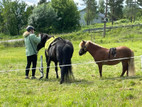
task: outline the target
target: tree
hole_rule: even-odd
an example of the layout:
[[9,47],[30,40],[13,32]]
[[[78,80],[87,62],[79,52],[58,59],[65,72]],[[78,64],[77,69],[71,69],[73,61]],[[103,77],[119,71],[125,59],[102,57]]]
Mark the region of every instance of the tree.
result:
[[33,12],[30,16],[28,20],[28,24],[31,25],[33,25],[35,27],[36,31],[42,32],[46,32],[49,33],[52,28],[52,31],[56,22],[56,19],[57,15],[53,8],[52,7],[50,2],[49,4],[45,4],[39,5],[35,8],[34,8]]
[[9,0],[2,0],[2,11],[1,15],[3,18],[3,25],[4,23],[3,29],[5,29],[5,31],[11,35],[15,35],[19,34],[20,30],[22,27],[24,23],[23,18],[24,20],[24,14],[26,6],[27,5],[23,2],[19,2],[18,0],[13,1]]
[[38,3],[38,5],[45,3],[46,3],[47,0],[40,0]]
[[123,6],[123,0],[107,0],[109,1],[108,4],[110,8],[109,17],[111,18],[112,24],[113,26],[113,21],[116,20],[121,19],[123,16],[123,10],[122,12]]
[[99,12],[103,14],[105,13],[105,5],[104,0],[99,0]]
[[69,31],[74,30],[79,27],[79,18],[80,20],[79,11],[78,12],[77,7],[73,0],[52,0],[51,3],[52,3],[52,7],[54,8],[57,13],[57,18],[58,20],[56,24],[56,30],[57,28],[59,32]]
[[0,32],[3,33],[4,31],[3,26],[4,24],[3,23],[2,10],[2,6],[0,2]]
[[134,22],[136,18],[136,14],[138,13],[138,5],[136,1],[135,2],[132,0],[126,0],[126,5],[124,9],[124,11],[125,17],[131,20],[131,22]]
[[137,2],[141,7],[142,5],[142,0],[137,0]]
[[12,8],[12,12],[14,15],[15,20],[16,18],[15,25],[16,23],[15,27],[16,25],[18,36],[20,33],[20,31],[23,25],[25,25],[25,22],[28,22],[26,21],[25,20],[26,16],[25,18],[25,11],[27,4],[26,6],[25,2],[19,2],[18,0],[13,2],[12,1],[12,6],[11,10]]
[[95,0],[82,0],[85,2],[86,6],[86,13],[84,17],[87,24],[88,26],[95,17],[97,12],[97,4]]
[[26,11],[25,9],[25,13],[24,17],[25,15],[24,21],[24,25],[27,25],[28,23],[28,19],[31,14],[32,14],[33,10],[35,7],[36,6],[27,6]]

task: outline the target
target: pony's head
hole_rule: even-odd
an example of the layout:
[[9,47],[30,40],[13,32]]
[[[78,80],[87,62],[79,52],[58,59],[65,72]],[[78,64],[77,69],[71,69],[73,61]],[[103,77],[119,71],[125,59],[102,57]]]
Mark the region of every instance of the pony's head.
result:
[[45,46],[45,44],[48,39],[52,37],[52,36],[49,35],[45,33],[41,33],[40,35],[41,37],[41,41],[37,46],[37,51],[38,51]]
[[79,53],[80,56],[86,53],[87,51],[87,43],[89,42],[82,40],[79,45],[80,48]]

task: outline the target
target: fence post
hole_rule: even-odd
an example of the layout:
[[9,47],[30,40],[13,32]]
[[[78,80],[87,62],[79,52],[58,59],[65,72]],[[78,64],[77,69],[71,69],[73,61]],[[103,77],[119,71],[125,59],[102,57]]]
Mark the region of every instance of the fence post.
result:
[[43,56],[41,54],[40,61],[40,69],[39,70],[41,74],[41,77],[38,79],[40,79],[44,77],[43,68]]

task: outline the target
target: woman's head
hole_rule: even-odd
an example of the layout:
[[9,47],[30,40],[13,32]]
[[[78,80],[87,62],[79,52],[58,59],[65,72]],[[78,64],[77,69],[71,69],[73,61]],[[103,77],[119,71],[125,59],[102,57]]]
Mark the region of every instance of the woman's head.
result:
[[25,29],[29,32],[34,32],[34,30],[35,30],[33,26],[29,26]]

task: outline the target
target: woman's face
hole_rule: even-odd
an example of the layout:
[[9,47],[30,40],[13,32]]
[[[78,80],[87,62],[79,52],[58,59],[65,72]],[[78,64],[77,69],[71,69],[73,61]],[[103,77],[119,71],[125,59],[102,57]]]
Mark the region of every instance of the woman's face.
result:
[[34,30],[31,30],[32,33],[34,33]]

